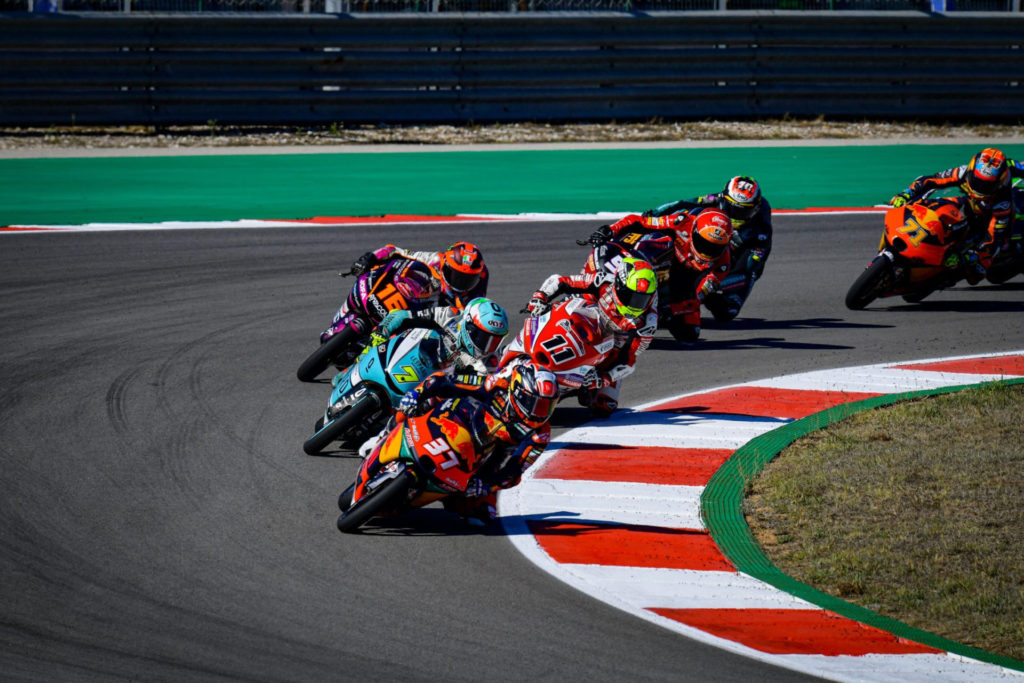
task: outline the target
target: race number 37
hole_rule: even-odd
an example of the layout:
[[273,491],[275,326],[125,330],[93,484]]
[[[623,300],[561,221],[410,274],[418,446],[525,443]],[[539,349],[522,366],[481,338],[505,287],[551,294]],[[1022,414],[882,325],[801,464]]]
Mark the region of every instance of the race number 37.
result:
[[457,455],[451,448],[447,441],[440,437],[424,445],[424,449],[432,456],[441,456],[446,459],[438,465],[442,470],[446,470],[459,464],[459,460]]

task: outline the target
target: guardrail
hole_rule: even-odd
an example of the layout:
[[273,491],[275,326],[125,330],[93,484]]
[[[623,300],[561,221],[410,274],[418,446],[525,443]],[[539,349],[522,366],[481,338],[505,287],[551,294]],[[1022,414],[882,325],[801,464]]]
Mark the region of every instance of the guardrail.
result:
[[1024,15],[1012,13],[753,12],[626,14],[402,14],[295,16],[98,15],[94,14],[0,15],[0,125],[74,124],[297,124],[682,119],[808,116],[1017,122],[1024,110]]

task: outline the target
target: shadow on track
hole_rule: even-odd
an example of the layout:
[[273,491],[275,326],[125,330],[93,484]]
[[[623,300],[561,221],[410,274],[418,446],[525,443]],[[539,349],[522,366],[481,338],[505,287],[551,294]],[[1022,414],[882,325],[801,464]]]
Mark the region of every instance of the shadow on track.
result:
[[856,348],[854,346],[846,345],[787,342],[784,338],[774,337],[757,337],[746,339],[722,340],[714,341],[703,339],[694,344],[689,345],[669,339],[656,339],[650,344],[650,349],[692,351],[742,350],[746,349],[765,348],[799,350],[843,350]]
[[819,329],[843,329],[847,328],[860,329],[868,329],[889,328],[893,325],[871,324],[852,321],[842,318],[815,318],[784,320],[769,320],[761,318],[751,318],[741,317],[728,322],[718,322],[713,319],[702,319],[702,327],[707,330],[796,330]]

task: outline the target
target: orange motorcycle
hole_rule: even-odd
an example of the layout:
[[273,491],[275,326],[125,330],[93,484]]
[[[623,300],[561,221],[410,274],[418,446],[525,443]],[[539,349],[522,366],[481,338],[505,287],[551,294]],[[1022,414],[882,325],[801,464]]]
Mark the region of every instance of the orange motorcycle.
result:
[[362,462],[354,483],[339,495],[339,507],[342,511],[336,524],[341,532],[352,532],[372,518],[426,505],[449,496],[464,494],[471,478],[482,465],[490,450],[476,448],[471,430],[477,433],[482,426],[474,423],[481,419],[480,405],[473,397],[446,400],[422,416],[408,418],[394,427]]
[[946,267],[947,258],[957,252],[957,245],[968,228],[960,199],[938,198],[925,200],[890,209],[885,215],[885,224],[878,254],[858,277],[848,291],[845,302],[850,310],[861,310],[878,298],[900,295],[906,301],[912,303],[920,302],[934,291],[952,286],[964,276],[959,269]]

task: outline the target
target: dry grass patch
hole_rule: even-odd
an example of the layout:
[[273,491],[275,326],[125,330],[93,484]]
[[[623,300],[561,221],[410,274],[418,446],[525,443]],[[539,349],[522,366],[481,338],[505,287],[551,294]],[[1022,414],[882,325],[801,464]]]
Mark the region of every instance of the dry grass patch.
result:
[[744,510],[749,525],[768,557],[785,573],[820,590],[919,628],[993,653],[1024,660],[1024,396],[1024,385],[996,384],[955,394],[930,397],[862,413],[798,440],[769,464],[749,488]]

